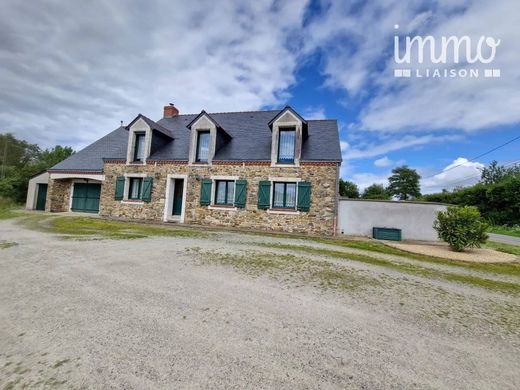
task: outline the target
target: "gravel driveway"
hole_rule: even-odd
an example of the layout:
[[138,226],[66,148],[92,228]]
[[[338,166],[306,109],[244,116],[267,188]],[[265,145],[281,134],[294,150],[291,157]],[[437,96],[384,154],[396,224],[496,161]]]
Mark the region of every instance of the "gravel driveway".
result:
[[[15,220],[0,221],[0,239],[18,243],[0,251],[0,388],[69,388],[78,389],[279,388],[430,389],[520,389],[520,307],[518,296],[454,282],[432,280],[361,262],[328,259],[324,256],[297,254],[256,244],[285,240],[222,232],[201,238],[159,237],[130,240],[75,241],[21,227]],[[343,283],[324,283],[332,278]],[[279,266],[291,262],[298,266]]]

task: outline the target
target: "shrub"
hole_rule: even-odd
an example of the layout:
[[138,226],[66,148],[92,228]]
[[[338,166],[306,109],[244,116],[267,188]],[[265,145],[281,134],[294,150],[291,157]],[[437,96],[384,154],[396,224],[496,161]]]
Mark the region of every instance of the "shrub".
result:
[[475,247],[479,248],[481,243],[484,243],[488,237],[486,233],[488,226],[482,219],[477,208],[472,206],[468,206],[460,207],[450,206],[446,211],[442,211],[437,214],[437,218],[433,226],[437,232],[440,239],[448,243],[454,251],[460,252],[469,247]]

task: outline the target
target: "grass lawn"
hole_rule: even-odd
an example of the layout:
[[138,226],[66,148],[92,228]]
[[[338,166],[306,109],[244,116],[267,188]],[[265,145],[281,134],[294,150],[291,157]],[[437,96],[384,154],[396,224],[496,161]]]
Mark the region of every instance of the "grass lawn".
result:
[[520,256],[520,246],[516,245],[509,244],[490,241],[489,241],[483,246],[487,248],[488,248],[507,253],[513,254],[519,256]]
[[0,201],[0,220],[3,219],[8,219],[16,217],[21,215],[14,211],[22,208],[22,205],[17,205],[17,204]]
[[31,228],[46,232],[64,235],[64,239],[97,239],[101,238],[118,239],[134,239],[152,236],[198,237],[208,236],[208,233],[192,229],[184,229],[176,227],[164,226],[159,226],[150,224],[125,222],[86,217],[52,216],[42,214],[40,215],[34,215],[21,219],[21,223]]
[[516,225],[518,226],[511,227],[503,226],[492,226],[490,227],[489,232],[493,233],[506,235],[516,237],[520,237],[520,226]]

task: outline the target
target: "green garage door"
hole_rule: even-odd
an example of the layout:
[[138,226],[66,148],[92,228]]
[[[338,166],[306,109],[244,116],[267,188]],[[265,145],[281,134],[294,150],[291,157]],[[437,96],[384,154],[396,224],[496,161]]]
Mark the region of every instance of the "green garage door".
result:
[[97,213],[99,210],[99,205],[101,186],[100,184],[80,183],[74,183],[74,186],[71,211]]

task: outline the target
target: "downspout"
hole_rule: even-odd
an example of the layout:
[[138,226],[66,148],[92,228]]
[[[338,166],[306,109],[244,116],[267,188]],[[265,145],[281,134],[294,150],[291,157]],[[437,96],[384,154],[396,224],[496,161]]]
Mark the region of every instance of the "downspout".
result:
[[336,166],[336,189],[334,207],[333,228],[333,236],[334,238],[337,234],[337,219],[338,213],[339,193],[339,180],[340,168],[340,164],[339,162]]

